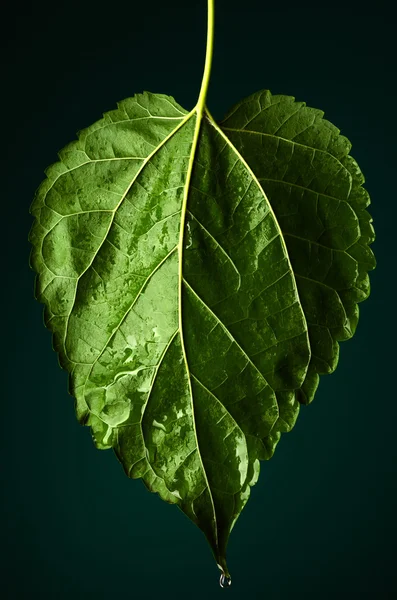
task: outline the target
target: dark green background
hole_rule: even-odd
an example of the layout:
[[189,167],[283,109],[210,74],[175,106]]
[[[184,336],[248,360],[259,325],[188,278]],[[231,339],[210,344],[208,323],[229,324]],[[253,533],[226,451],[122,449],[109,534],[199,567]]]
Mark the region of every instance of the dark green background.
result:
[[171,94],[188,110],[194,105],[199,89],[204,58],[206,2],[142,0],[67,2],[11,3],[3,14],[1,146],[5,153],[1,185],[2,299],[2,345],[3,351],[1,452],[3,573],[0,586],[7,599],[40,599],[171,598],[254,598],[270,600],[382,599],[396,597],[396,440],[395,278],[396,196],[393,176],[396,172],[394,75],[395,63],[391,3],[377,1],[369,11],[359,2],[336,3],[247,0],[217,0],[215,57],[208,106],[220,118],[232,103],[261,88],[288,94],[321,109],[353,141],[353,153],[366,175],[378,237],[374,246],[379,264],[371,279],[374,292],[361,308],[361,321],[354,339],[342,345],[340,365],[334,375],[323,378],[314,404],[303,410],[293,432],[284,436],[271,462],[263,463],[260,480],[231,537],[228,558],[234,586],[228,591],[218,588],[218,571],[203,535],[176,507],[169,506],[147,491],[141,482],[127,479],[112,453],[95,450],[88,431],[77,424],[66,380],[51,349],[50,334],[42,326],[42,307],[32,299],[33,276],[28,267],[29,204],[47,165],[57,160],[56,152],[75,137],[75,131],[91,124],[120,100],[144,89]]

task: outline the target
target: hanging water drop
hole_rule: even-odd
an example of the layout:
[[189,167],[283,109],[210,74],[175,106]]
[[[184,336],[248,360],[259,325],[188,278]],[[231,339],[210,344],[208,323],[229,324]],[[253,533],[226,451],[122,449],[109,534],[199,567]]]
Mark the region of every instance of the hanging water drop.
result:
[[220,577],[220,586],[223,588],[227,588],[231,586],[231,577],[226,575],[223,572],[222,575]]

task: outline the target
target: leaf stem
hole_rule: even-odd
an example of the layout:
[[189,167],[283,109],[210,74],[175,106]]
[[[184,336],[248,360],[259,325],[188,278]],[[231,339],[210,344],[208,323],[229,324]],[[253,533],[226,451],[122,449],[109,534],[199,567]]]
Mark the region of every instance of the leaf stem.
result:
[[225,559],[219,550],[217,518],[214,501],[201,454],[196,425],[191,377],[184,340],[182,311],[183,307],[183,260],[184,240],[187,206],[190,186],[199,139],[201,126],[205,110],[205,106],[211,70],[213,51],[214,23],[214,0],[208,0],[207,38],[205,64],[201,87],[197,103],[192,112],[196,114],[196,119],[186,176],[181,211],[178,251],[179,258],[178,271],[178,326],[180,337],[181,349],[186,371],[191,404],[193,424],[196,445],[204,479],[207,488],[212,509],[214,526],[212,547],[215,558],[224,575],[229,576]]
[[215,0],[208,0],[207,25],[207,34],[206,53],[204,70],[203,75],[200,92],[197,104],[197,111],[199,116],[201,117],[205,106],[207,94],[211,72],[213,53],[214,29],[214,4]]

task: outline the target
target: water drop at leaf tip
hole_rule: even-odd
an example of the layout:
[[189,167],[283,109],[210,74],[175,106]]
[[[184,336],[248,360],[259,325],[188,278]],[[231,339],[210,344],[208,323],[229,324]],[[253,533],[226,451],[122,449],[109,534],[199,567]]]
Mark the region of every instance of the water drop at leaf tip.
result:
[[221,587],[223,588],[227,588],[231,586],[231,578],[230,576],[226,576],[223,572],[221,576],[220,575],[220,580],[219,582]]

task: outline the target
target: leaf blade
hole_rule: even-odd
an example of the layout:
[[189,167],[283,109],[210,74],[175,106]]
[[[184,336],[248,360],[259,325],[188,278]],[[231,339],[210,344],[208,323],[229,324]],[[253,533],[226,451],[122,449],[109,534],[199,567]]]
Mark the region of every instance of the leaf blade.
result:
[[119,103],[119,108],[79,134],[79,139],[60,152],[61,162],[51,166],[31,208],[36,220],[31,232],[33,268],[38,272],[36,297],[46,304],[46,325],[52,330],[62,366],[70,372],[70,392],[75,396],[78,419],[91,427],[93,438],[99,449],[113,447],[128,476],[142,478],[146,486],[168,502],[177,504],[205,533],[220,568],[227,574],[226,549],[229,535],[259,475],[259,461],[271,457],[282,432],[294,427],[301,403],[312,401],[320,373],[333,371],[338,361],[338,340],[353,336],[358,316],[357,302],[366,298],[369,292],[367,271],[375,265],[369,246],[374,237],[371,219],[365,209],[369,201],[358,166],[348,154],[351,146],[335,127],[322,119],[323,114],[289,98],[262,92],[242,101],[218,126],[207,111],[203,117],[197,107],[188,113],[167,96],[146,93]]

